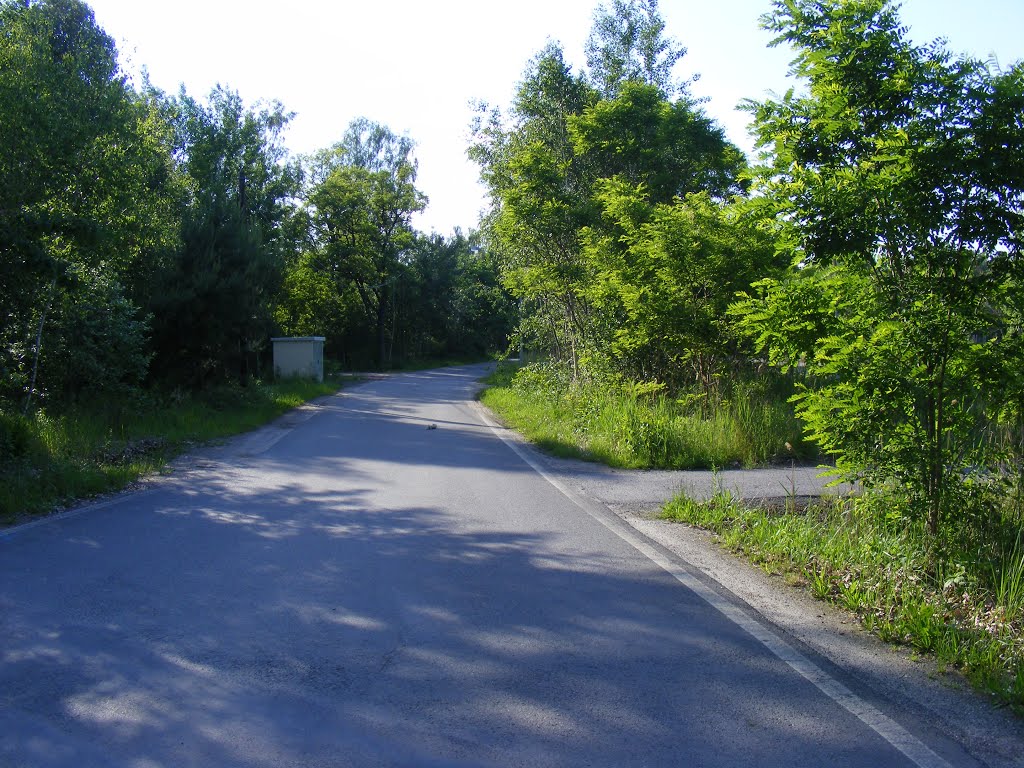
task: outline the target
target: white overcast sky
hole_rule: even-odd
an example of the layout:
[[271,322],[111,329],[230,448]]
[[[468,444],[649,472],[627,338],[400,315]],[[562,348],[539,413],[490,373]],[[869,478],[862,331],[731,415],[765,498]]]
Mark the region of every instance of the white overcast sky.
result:
[[[530,58],[550,39],[561,42],[569,60],[579,69],[584,64],[583,48],[598,0],[233,0],[91,0],[97,21],[117,43],[124,69],[131,74],[146,66],[155,85],[174,94],[182,83],[192,96],[205,96],[217,82],[238,91],[248,103],[277,99],[297,115],[287,134],[287,146],[295,153],[308,153],[335,143],[353,118],[365,115],[416,141],[420,187],[431,201],[416,223],[421,230],[449,233],[453,227],[473,228],[485,203],[476,168],[466,158],[472,99],[505,107]],[[785,90],[789,50],[767,48],[771,36],[759,28],[758,17],[770,8],[770,0],[661,0],[660,7],[670,35],[689,49],[676,74],[701,74],[692,91],[708,99],[703,108],[723,126],[731,140],[750,152],[746,114],[735,110],[739,101]],[[984,57],[994,54],[1004,66],[1024,58],[1024,0],[904,0],[902,16],[917,43],[945,36],[952,51]]]

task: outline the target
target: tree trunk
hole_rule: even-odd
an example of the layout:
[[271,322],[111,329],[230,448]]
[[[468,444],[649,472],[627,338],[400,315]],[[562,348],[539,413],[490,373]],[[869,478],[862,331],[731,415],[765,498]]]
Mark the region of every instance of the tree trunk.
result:
[[378,302],[377,311],[377,340],[378,344],[377,355],[378,369],[384,370],[386,358],[386,329],[387,309],[386,292],[381,292]]
[[51,280],[48,292],[47,301],[41,316],[35,341],[33,371],[24,409],[24,415],[28,416],[36,384],[41,348],[43,331],[46,317],[51,306],[56,282],[56,277]]

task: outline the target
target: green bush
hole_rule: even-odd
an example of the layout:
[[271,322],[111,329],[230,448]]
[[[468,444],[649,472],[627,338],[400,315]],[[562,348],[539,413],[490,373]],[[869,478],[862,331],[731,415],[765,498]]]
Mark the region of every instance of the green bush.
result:
[[22,416],[0,411],[0,464],[26,457],[33,449],[37,442],[31,422]]
[[80,270],[73,275],[74,289],[57,289],[42,341],[37,387],[42,399],[64,403],[107,396],[122,397],[137,387],[146,376],[151,354],[146,350],[148,323],[139,317],[139,312],[123,294],[123,288],[109,276],[87,270]]

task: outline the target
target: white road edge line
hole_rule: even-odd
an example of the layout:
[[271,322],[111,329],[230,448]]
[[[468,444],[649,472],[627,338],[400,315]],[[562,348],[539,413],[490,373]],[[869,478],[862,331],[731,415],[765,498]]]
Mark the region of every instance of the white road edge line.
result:
[[951,764],[891,718],[857,695],[763,624],[750,617],[731,602],[722,597],[638,536],[611,524],[605,517],[589,508],[595,503],[568,487],[536,461],[524,448],[503,434],[505,428],[493,421],[482,405],[474,402],[473,406],[490,430],[546,481],[591,517],[622,539],[752,636],[770,651],[835,702],[859,719],[920,768],[952,768]]

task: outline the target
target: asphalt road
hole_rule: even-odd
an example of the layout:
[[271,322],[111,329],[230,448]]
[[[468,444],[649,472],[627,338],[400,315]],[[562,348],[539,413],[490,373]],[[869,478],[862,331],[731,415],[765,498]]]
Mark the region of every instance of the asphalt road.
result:
[[925,766],[978,766],[964,747],[922,716],[889,701],[772,624],[674,553],[625,523],[597,498],[490,423],[472,399],[479,366],[389,377],[360,384],[239,440],[182,461],[175,472],[137,491],[0,534],[0,766],[167,766]]

